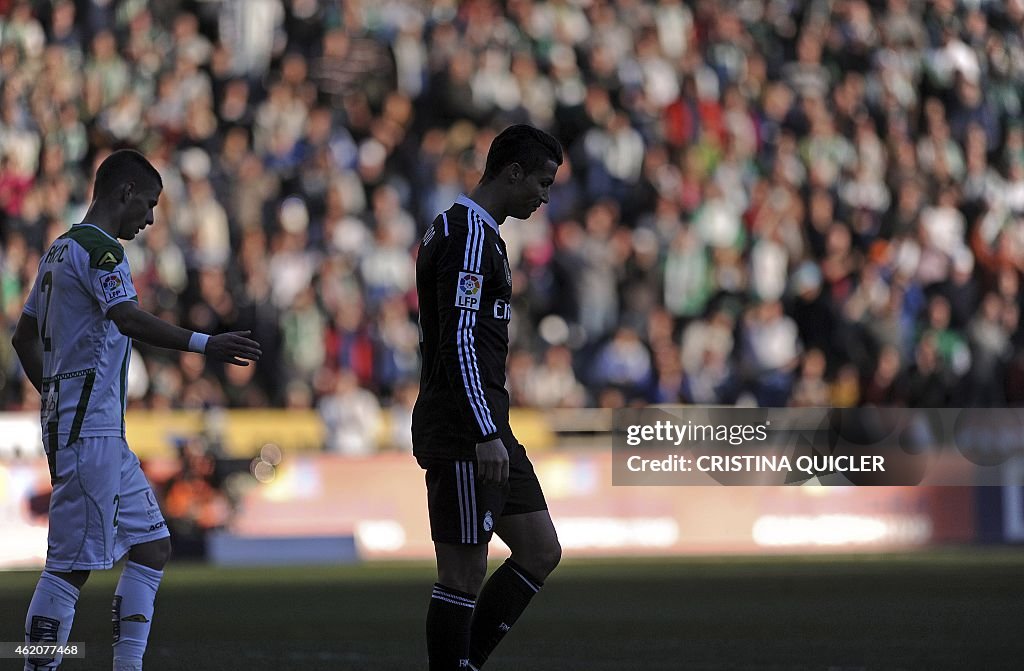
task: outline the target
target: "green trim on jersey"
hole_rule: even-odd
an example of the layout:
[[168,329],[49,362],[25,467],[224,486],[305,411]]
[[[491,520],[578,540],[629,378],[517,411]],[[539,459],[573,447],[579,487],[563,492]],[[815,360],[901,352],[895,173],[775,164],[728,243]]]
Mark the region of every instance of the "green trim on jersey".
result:
[[120,390],[122,414],[122,437],[125,437],[125,424],[124,415],[126,411],[127,397],[127,376],[131,350],[132,346],[132,342],[130,338],[122,362],[120,374]]
[[121,263],[125,255],[124,248],[115,240],[99,229],[89,225],[75,225],[60,237],[75,240],[89,255],[90,267],[111,272]]
[[92,369],[86,373],[80,398],[76,408],[76,412],[74,416],[68,441],[68,445],[73,444],[79,437],[95,381],[96,375],[96,370]]

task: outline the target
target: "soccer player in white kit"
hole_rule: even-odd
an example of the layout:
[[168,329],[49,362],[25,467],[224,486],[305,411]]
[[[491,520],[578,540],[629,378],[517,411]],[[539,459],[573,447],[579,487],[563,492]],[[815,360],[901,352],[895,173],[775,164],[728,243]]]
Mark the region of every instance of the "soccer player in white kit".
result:
[[[38,273],[12,340],[27,377],[40,393],[42,435],[53,485],[50,507],[47,559],[27,612],[25,642],[67,643],[79,594],[92,569],[109,569],[126,554],[127,560],[115,592],[112,611],[114,671],[140,671],[152,620],[154,598],[170,553],[169,534],[152,490],[125,439],[124,421],[126,386],[132,338],[164,348],[205,353],[207,357],[237,365],[260,359],[260,346],[243,331],[210,336],[172,325],[140,309],[127,260],[119,239],[130,240],[154,221],[153,211],[163,187],[160,175],[144,156],[132,150],[120,150],[107,157],[97,169],[91,206],[83,220],[50,245],[40,261]],[[63,658],[27,659],[26,671],[57,670]]]

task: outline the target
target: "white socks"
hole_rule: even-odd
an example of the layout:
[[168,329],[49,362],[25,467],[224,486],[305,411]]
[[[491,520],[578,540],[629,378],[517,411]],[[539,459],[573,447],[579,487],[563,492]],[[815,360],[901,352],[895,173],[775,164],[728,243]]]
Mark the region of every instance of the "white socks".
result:
[[[75,610],[80,591],[66,581],[49,572],[44,571],[41,575],[30,603],[25,625],[25,642],[67,643],[75,614]],[[61,654],[52,659],[38,660],[41,664],[26,660],[25,671],[44,671],[57,668],[63,659]]]
[[[156,593],[164,573],[127,560],[116,589],[112,609],[114,671],[142,671],[142,656],[145,651],[152,620]],[[65,580],[45,570],[40,577],[31,601],[25,623],[25,642],[68,643],[80,591]],[[63,657],[59,655],[52,659],[26,661],[24,671],[50,671],[59,667]]]
[[127,560],[116,589],[112,609],[113,641],[113,671],[142,671],[142,661],[150,631],[156,593],[163,576],[163,572]]

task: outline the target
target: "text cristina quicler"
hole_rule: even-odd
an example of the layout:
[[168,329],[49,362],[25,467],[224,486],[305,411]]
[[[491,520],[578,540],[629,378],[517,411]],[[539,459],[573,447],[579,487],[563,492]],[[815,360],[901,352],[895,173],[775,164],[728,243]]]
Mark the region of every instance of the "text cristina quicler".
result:
[[679,455],[672,455],[657,459],[645,459],[635,455],[628,457],[627,468],[633,472],[690,472],[695,470],[699,472],[790,472],[794,470],[805,473],[832,472],[885,472],[884,457],[880,455],[802,455],[791,461],[789,457],[784,455],[703,455],[694,459]]

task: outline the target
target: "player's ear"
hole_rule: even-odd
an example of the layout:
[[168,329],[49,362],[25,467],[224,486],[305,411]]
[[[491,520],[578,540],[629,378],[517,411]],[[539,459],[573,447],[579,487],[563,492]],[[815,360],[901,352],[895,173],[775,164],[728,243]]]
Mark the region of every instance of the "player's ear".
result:
[[134,193],[135,187],[135,183],[132,181],[125,183],[122,187],[122,192],[121,197],[122,203],[126,203],[130,202]]
[[514,162],[509,165],[509,181],[514,184],[522,181],[525,174],[521,165],[517,162]]

